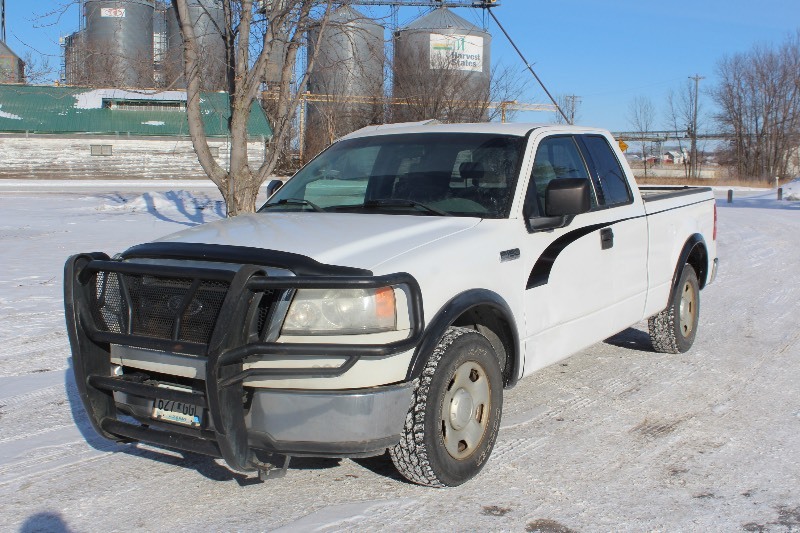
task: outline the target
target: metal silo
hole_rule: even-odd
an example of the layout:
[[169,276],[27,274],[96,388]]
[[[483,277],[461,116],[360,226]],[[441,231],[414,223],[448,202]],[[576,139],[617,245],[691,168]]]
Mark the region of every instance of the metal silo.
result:
[[89,85],[88,81],[86,77],[85,41],[85,31],[77,31],[63,38],[64,68],[62,75],[62,81],[67,85]]
[[[473,121],[485,119],[485,110],[480,106],[488,101],[491,73],[491,35],[443,6],[425,15],[395,33],[393,76],[393,96],[404,101],[404,105],[395,105],[394,120],[416,120],[435,118],[450,122]],[[449,101],[443,106],[441,96],[447,95]]]
[[167,5],[161,0],[156,1],[153,20],[153,46],[154,68],[154,81],[156,87],[164,87],[163,65],[166,57],[167,40],[166,19]]
[[308,105],[308,128],[306,153],[312,155],[326,146],[335,138],[360,128],[383,120],[383,105],[385,52],[384,27],[351,7],[344,6],[333,12],[321,36],[319,27],[312,29],[308,35],[309,57],[315,57],[314,67],[309,79],[308,89],[311,95]]
[[[224,90],[226,86],[226,55],[223,34],[225,21],[222,3],[218,0],[188,0],[189,16],[195,31],[199,49],[201,85],[202,89],[210,91]],[[164,80],[167,87],[186,88],[183,67],[183,42],[175,8],[170,6],[167,11],[167,51],[164,64]]]
[[89,83],[96,85],[139,88],[153,87],[153,24],[154,0],[85,0],[84,11],[86,22],[86,64]]

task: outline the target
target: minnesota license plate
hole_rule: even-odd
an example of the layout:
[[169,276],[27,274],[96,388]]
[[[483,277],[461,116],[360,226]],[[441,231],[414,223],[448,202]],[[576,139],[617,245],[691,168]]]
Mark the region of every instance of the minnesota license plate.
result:
[[[202,422],[202,407],[192,404],[158,398],[154,399],[152,417],[153,419],[166,421],[193,427],[199,427]],[[182,390],[186,391],[191,390],[173,386],[160,385],[158,387],[176,390]]]

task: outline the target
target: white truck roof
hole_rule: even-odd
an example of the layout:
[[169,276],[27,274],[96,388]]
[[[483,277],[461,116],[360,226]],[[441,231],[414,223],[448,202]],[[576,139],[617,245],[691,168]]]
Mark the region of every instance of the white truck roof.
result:
[[550,131],[557,131],[562,130],[566,133],[583,133],[587,132],[602,133],[609,133],[605,130],[579,126],[544,123],[499,123],[495,122],[443,124],[435,120],[389,124],[368,126],[344,136],[339,140],[378,135],[439,132],[446,133],[491,133],[522,136],[526,135],[529,131],[540,128],[546,128]]

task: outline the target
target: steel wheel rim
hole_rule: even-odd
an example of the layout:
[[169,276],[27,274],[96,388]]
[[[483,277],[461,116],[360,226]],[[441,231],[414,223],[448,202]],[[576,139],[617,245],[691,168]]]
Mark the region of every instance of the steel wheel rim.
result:
[[684,285],[682,292],[679,311],[680,327],[681,334],[685,337],[690,336],[694,328],[697,311],[697,300],[693,285],[687,281]]
[[466,459],[476,452],[483,439],[488,423],[491,404],[491,385],[483,367],[475,361],[467,361],[457,368],[444,395],[441,414],[441,433],[444,446],[450,456],[458,460]]

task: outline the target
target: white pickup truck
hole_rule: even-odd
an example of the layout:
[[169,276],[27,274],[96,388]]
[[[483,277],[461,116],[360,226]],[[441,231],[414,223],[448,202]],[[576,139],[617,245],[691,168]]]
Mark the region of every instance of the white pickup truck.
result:
[[638,188],[615,140],[607,131],[569,126],[518,124],[405,125],[369,126],[334,143],[275,192],[257,213],[197,226],[117,254],[87,253],[71,256],[65,268],[65,308],[77,383],[88,415],[100,435],[121,442],[139,441],[223,458],[232,469],[259,472],[262,477],[284,474],[291,456],[360,457],[388,453],[401,474],[413,482],[433,486],[456,486],[476,475],[489,458],[500,427],[503,392],[524,377],[647,318],[654,350],[679,353],[690,349],[698,327],[699,291],[714,279],[717,265],[715,200],[709,188]]

